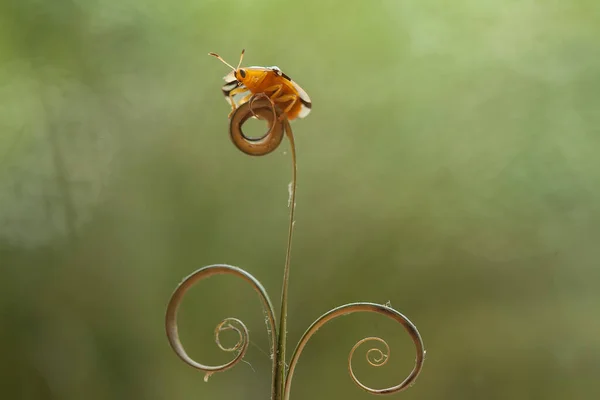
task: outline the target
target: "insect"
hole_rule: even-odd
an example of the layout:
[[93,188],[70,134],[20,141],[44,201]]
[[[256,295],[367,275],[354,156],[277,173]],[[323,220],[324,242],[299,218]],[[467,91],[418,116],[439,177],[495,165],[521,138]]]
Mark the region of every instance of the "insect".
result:
[[236,69],[215,53],[208,54],[215,57],[233,70],[223,78],[226,82],[221,89],[227,101],[232,107],[230,117],[238,106],[250,100],[253,95],[264,94],[270,98],[272,102],[279,105],[288,120],[307,117],[311,110],[311,101],[307,93],[296,83],[276,66],[268,67],[261,67],[255,66],[244,68],[240,68],[244,55],[243,49]]

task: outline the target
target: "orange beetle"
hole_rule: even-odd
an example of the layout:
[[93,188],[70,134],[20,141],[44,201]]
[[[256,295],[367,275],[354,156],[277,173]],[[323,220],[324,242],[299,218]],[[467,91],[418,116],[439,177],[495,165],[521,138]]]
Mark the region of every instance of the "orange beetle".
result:
[[306,92],[288,76],[275,66],[269,67],[254,67],[240,68],[244,53],[243,49],[236,69],[215,53],[208,54],[214,56],[233,70],[223,78],[226,82],[222,89],[226,99],[232,107],[231,115],[238,106],[248,101],[253,95],[262,93],[266,95],[275,103],[280,103],[281,108],[288,120],[307,117],[311,110],[311,100]]

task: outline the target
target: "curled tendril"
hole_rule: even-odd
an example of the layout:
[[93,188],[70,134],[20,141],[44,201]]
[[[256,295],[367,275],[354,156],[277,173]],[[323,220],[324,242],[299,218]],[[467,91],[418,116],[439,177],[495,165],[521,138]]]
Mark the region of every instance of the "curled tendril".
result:
[[[246,327],[241,320],[234,318],[225,318],[215,329],[215,341],[220,349],[227,352],[232,352],[240,350],[245,353],[248,345],[248,339],[249,334]],[[236,344],[232,347],[224,347],[220,340],[220,333],[229,330],[234,330],[238,335],[238,340]],[[236,325],[240,325],[239,329]]]
[[[230,120],[230,136],[235,146],[241,151],[249,155],[256,156],[260,156],[268,154],[275,150],[281,144],[286,126],[287,120],[280,120],[277,116],[277,111],[275,106],[271,100],[265,94],[259,94],[252,97],[251,100],[239,106],[234,112]],[[242,129],[242,125],[249,119],[253,117],[267,121],[268,126],[268,130],[262,137],[256,138],[251,138],[245,135]]]
[[390,353],[389,345],[382,339],[377,337],[369,337],[361,340],[351,349],[348,360],[348,367],[351,378],[362,389],[373,394],[390,394],[399,392],[409,387],[416,379],[423,367],[425,352],[422,338],[415,325],[404,315],[388,306],[363,302],[346,304],[331,310],[319,317],[308,329],[301,338],[290,360],[288,376],[285,382],[284,399],[289,400],[292,378],[300,356],[310,338],[326,323],[338,317],[359,312],[374,312],[385,316],[401,324],[407,332],[415,345],[416,353],[415,365],[410,374],[398,385],[382,389],[373,389],[361,383],[355,375],[352,366],[352,358],[357,348],[364,343],[370,341],[376,341],[384,345],[386,349],[385,353],[377,348],[370,349],[367,353],[367,362],[373,366],[381,366],[386,364],[389,359]]
[[[179,338],[177,319],[178,309],[186,292],[194,285],[200,281],[215,275],[228,274],[240,278],[249,283],[259,295],[267,315],[267,319],[271,333],[271,352],[276,352],[276,328],[274,308],[263,286],[249,273],[237,267],[223,264],[216,264],[201,268],[184,279],[173,293],[167,307],[166,318],[166,331],[169,342],[176,354],[188,365],[207,373],[205,380],[214,373],[228,370],[241,361],[246,353],[249,342],[249,335],[247,327],[241,320],[234,318],[226,318],[215,328],[215,339],[219,348],[224,351],[237,353],[234,359],[227,363],[215,366],[206,365],[193,360],[186,352]],[[224,347],[220,340],[220,333],[227,330],[234,330],[238,335],[238,342],[232,347]],[[275,368],[272,373],[275,374]]]
[[390,355],[390,350],[389,346],[386,341],[380,338],[376,337],[369,337],[361,340],[355,344],[350,353],[349,358],[349,362],[350,372],[352,373],[351,363],[354,354],[357,349],[364,343],[370,341],[376,341],[384,345],[386,349],[385,353],[380,348],[372,348],[367,351],[366,355],[366,359],[368,363],[372,366],[379,367],[384,365],[388,362]]

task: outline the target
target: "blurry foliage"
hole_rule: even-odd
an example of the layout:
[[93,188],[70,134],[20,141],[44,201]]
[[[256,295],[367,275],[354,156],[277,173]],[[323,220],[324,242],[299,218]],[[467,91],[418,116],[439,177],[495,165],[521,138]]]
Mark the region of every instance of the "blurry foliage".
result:
[[[389,301],[418,325],[428,350],[428,360],[416,386],[398,397],[409,399],[593,399],[599,397],[600,347],[600,246],[600,4],[594,0],[549,1],[399,0],[361,1],[309,0],[305,1],[3,0],[0,4],[0,308],[0,397],[10,399],[255,399],[268,397],[270,366],[260,305],[249,288],[216,278],[187,300],[182,311],[182,336],[193,355],[214,363],[225,360],[212,341],[212,327],[225,316],[239,316],[249,324],[254,345],[247,355],[252,368],[239,367],[203,383],[201,374],[181,364],[169,348],[162,328],[166,301],[180,278],[206,263],[224,262],[239,265],[258,277],[278,301],[285,246],[289,160],[283,148],[264,158],[245,157],[230,145],[226,129],[228,108],[219,90],[225,67],[205,54],[215,50],[231,61],[246,47],[248,65],[278,65],[308,91],[315,106],[309,118],[294,123],[299,154],[298,210],[291,276],[289,342],[293,344],[312,320],[331,307],[350,301]],[[374,317],[353,317],[324,329],[307,348],[294,382],[293,399],[371,398],[352,385],[344,365],[349,348],[362,336],[377,334],[391,341],[393,358],[384,371],[358,367],[366,384],[395,384],[410,366],[413,351],[400,329]]]

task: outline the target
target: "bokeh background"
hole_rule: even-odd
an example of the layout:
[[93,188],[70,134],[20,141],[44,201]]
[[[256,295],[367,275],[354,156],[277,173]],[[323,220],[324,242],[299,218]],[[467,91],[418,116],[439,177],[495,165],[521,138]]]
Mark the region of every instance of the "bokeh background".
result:
[[[422,0],[306,1],[2,0],[0,8],[0,395],[4,399],[268,399],[270,364],[264,318],[255,292],[231,277],[216,277],[202,283],[186,299],[180,316],[182,338],[193,356],[211,365],[230,359],[213,344],[213,327],[226,316],[241,317],[250,328],[252,343],[245,363],[204,383],[202,374],[181,363],[168,346],[163,327],[166,302],[180,280],[195,269],[213,263],[230,263],[246,269],[263,282],[278,307],[286,240],[290,162],[288,143],[267,157],[251,158],[234,149],[227,135],[227,106],[219,90],[228,68],[206,54],[214,50],[235,65],[241,49],[246,48],[246,65],[278,65],[308,91],[314,104],[310,117],[293,123],[298,149],[298,205],[290,289],[289,342],[292,347],[313,319],[334,306],[353,301],[389,302],[419,326],[428,352],[425,369],[413,388],[395,397],[409,399],[600,399],[600,45],[600,4],[595,0],[543,1]],[[362,337],[379,334],[393,346],[389,365],[378,369],[368,367],[361,354],[356,369],[363,382],[379,388],[397,383],[411,370],[415,352],[402,329],[380,316],[354,315],[331,323],[313,338],[301,359],[292,390],[292,399],[371,399],[350,381],[346,368],[347,351]]]

